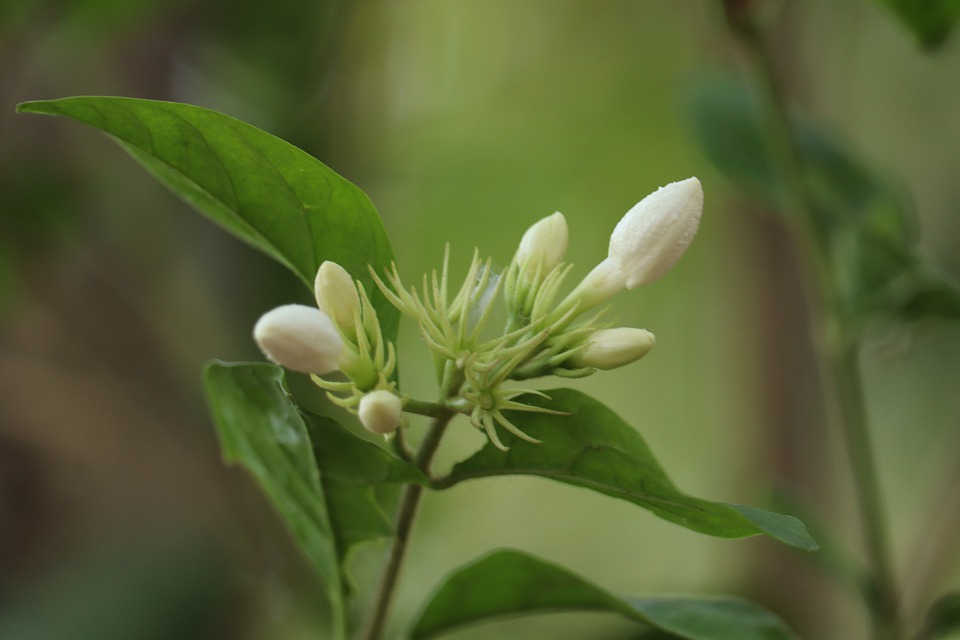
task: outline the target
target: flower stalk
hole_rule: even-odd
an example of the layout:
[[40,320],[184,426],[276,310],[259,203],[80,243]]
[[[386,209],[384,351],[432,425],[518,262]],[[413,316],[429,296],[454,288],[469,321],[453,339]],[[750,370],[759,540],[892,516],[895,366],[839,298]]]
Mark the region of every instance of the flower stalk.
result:
[[[385,568],[381,577],[365,634],[365,640],[379,640],[382,636],[396,588],[402,564],[405,557],[416,516],[424,493],[424,487],[418,484],[406,484],[403,489],[397,513],[394,536]],[[446,429],[455,414],[451,411],[444,411],[434,419],[424,440],[414,459],[416,466],[428,476],[430,464],[437,450]]]
[[792,239],[798,246],[797,254],[808,257],[811,275],[805,281],[812,322],[813,340],[830,383],[824,388],[836,405],[838,422],[843,434],[856,491],[862,529],[870,567],[870,584],[872,633],[873,640],[902,640],[904,636],[899,591],[897,586],[887,532],[887,523],[873,451],[859,365],[859,340],[848,332],[834,287],[827,251],[814,228],[813,200],[805,177],[803,158],[793,128],[786,100],[763,33],[750,9],[728,12],[728,22],[752,60],[764,95],[771,153],[784,180],[792,215],[789,219]]

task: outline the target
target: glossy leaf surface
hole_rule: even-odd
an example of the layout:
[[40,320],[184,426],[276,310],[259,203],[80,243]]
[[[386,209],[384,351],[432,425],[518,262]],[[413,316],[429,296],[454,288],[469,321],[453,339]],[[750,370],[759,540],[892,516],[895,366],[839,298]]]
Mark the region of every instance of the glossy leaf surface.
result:
[[514,615],[575,610],[612,612],[653,627],[674,637],[692,640],[790,640],[796,638],[777,616],[748,601],[730,597],[684,597],[625,598],[614,594],[561,567],[517,551],[496,551],[451,574],[434,594],[415,624],[411,638],[418,640],[437,636],[461,626]]
[[402,483],[427,484],[427,477],[413,465],[397,458],[383,449],[354,435],[335,421],[327,417],[306,415],[308,430],[313,443],[315,458],[320,470],[320,478],[333,524],[338,556],[344,561],[351,548],[357,544],[391,536],[393,532],[392,517],[383,511],[376,491],[384,485],[398,485]]
[[336,624],[345,625],[343,607],[346,584],[341,563],[355,544],[392,535],[391,522],[373,495],[374,485],[426,481],[420,471],[373,444],[355,436],[332,419],[302,414],[285,389],[282,368],[267,364],[242,364],[212,363],[205,372],[206,391],[226,463],[240,464],[251,473],[277,510],[298,545],[323,579],[331,602],[341,617]]
[[340,617],[336,623],[344,634],[343,603],[344,599],[334,532],[305,423],[283,387],[283,370],[272,365],[237,365],[215,362],[206,367],[205,378],[207,400],[212,412],[225,462],[240,465],[250,472],[275,507],[298,545],[323,579],[331,604]]
[[698,532],[731,539],[764,533],[791,546],[813,551],[818,546],[797,518],[750,507],[698,499],[685,494],[672,483],[638,432],[602,403],[580,392],[569,389],[554,389],[547,392],[551,399],[529,398],[525,401],[570,414],[560,416],[540,413],[514,412],[509,419],[524,432],[542,441],[539,445],[530,443],[505,433],[501,437],[509,451],[501,451],[488,442],[473,456],[455,465],[449,476],[438,483],[444,487],[469,479],[512,474],[533,475],[592,490],[636,504],[669,521]]
[[118,97],[79,97],[19,104],[18,112],[65,116],[88,124],[108,134],[174,193],[238,237],[289,267],[311,290],[318,267],[325,260],[334,260],[363,282],[372,296],[388,340],[395,339],[399,313],[382,298],[369,276],[367,264],[381,270],[393,260],[390,244],[374,206],[361,190],[304,151],[260,129],[216,111],[185,104]]

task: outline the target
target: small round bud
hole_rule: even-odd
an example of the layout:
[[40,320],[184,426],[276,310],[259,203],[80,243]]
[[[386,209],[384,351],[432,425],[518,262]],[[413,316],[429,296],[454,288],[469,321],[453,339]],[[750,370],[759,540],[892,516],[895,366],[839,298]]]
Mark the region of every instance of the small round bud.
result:
[[314,289],[318,307],[334,320],[341,330],[348,332],[353,330],[356,313],[360,306],[359,296],[354,280],[343,267],[333,261],[325,261],[320,266],[316,276]]
[[533,274],[539,270],[541,275],[546,275],[562,261],[568,244],[568,229],[566,221],[562,213],[557,212],[540,220],[529,228],[522,237],[516,256],[516,261],[523,271]]
[[586,341],[583,347],[570,358],[569,364],[578,368],[588,367],[598,369],[607,370],[620,367],[640,359],[650,351],[655,343],[655,336],[647,330],[632,328],[614,328],[595,331]]
[[289,369],[306,373],[324,374],[338,369],[338,360],[344,348],[343,342],[332,321],[327,315],[318,309],[301,305],[285,305],[269,311],[260,318],[254,328],[254,337],[259,347],[270,360]]
[[374,433],[385,435],[393,432],[399,427],[402,417],[402,403],[399,397],[389,391],[381,389],[368,393],[361,398],[358,410],[359,419],[366,429]]
[[703,194],[699,180],[694,177],[682,181],[671,183],[644,198],[629,211],[616,226],[611,236],[608,255],[626,275],[625,288],[633,289],[640,285],[652,282],[668,271],[685,252],[697,231],[703,206]]

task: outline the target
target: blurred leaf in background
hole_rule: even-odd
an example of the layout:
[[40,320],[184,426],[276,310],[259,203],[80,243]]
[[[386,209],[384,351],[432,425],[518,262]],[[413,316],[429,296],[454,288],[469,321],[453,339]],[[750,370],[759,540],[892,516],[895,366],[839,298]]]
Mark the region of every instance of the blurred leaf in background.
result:
[[933,49],[943,44],[951,33],[960,19],[960,3],[956,0],[879,0],[880,3],[886,5],[903,23],[913,34],[922,45]]
[[[794,127],[802,157],[804,176],[813,199],[813,226],[832,261],[834,283],[848,320],[865,325],[874,315],[900,316],[915,320],[933,314],[960,321],[960,288],[924,265],[915,250],[920,235],[912,205],[896,180],[873,170],[839,138],[805,119],[795,118]],[[743,189],[769,201],[779,211],[789,211],[787,189],[776,175],[770,160],[769,138],[757,98],[743,81],[726,74],[707,76],[696,85],[691,100],[692,123],[708,156],[718,169]]]
[[201,538],[144,538],[131,545],[129,541],[117,541],[92,550],[80,560],[63,566],[57,579],[31,585],[33,591],[19,594],[0,607],[0,636],[8,640],[126,640],[132,638],[147,640],[166,640],[173,638],[200,640],[215,637],[232,637],[233,623],[227,606],[230,586],[226,578],[228,568],[227,559],[212,541]]

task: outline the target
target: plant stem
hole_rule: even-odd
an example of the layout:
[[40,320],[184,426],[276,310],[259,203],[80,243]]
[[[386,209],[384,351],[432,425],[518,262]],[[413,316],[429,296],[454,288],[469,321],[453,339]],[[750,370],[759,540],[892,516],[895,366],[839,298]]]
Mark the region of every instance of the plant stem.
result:
[[958,565],[960,557],[960,541],[955,533],[960,527],[960,466],[955,466],[947,476],[940,492],[941,498],[935,503],[926,533],[916,544],[906,564],[911,574],[906,577],[902,590],[905,611],[918,615],[922,613],[926,605],[933,600],[937,590]]
[[805,177],[802,156],[773,61],[766,48],[762,34],[746,8],[742,13],[728,12],[731,26],[752,59],[763,90],[769,121],[770,146],[791,200],[793,238],[798,245],[798,255],[808,255],[815,275],[805,282],[811,309],[811,329],[823,333],[814,340],[825,369],[832,378],[831,390],[835,398],[855,485],[872,580],[870,598],[874,640],[899,640],[903,637],[899,597],[891,561],[885,517],[869,428],[858,359],[859,341],[846,330],[841,306],[834,293],[829,260],[824,241],[815,227],[813,202]]
[[415,398],[407,398],[403,406],[404,412],[435,418],[443,415],[446,409],[443,404],[414,399]]
[[[395,590],[400,570],[406,551],[418,508],[423,495],[424,487],[418,484],[409,484],[404,487],[397,515],[395,536],[391,547],[387,564],[382,575],[366,635],[366,640],[377,640],[381,637]],[[439,446],[442,436],[455,413],[446,409],[435,417],[427,434],[417,453],[414,462],[420,470],[429,475],[430,463]]]
[[864,399],[856,342],[846,344],[842,342],[831,350],[831,367],[838,396],[838,405],[847,451],[857,488],[860,516],[864,530],[866,547],[873,579],[872,610],[874,625],[874,639],[897,640],[902,637],[899,596],[890,559],[885,516]]

